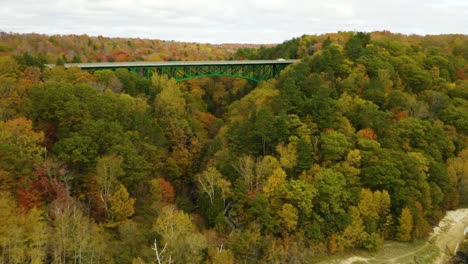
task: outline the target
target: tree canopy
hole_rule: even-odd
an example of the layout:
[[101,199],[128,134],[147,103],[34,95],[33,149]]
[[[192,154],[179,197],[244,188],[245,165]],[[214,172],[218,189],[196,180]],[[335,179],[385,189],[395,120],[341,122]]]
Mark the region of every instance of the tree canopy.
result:
[[[384,32],[341,32],[314,36],[305,35],[277,45],[213,45],[167,41],[79,36],[51,36],[0,33],[0,263],[154,263],[156,253],[161,263],[300,263],[309,257],[356,249],[380,251],[385,240],[409,241],[426,237],[431,228],[448,210],[468,205],[468,90],[467,35],[409,36]],[[180,83],[164,75],[153,74],[151,79],[126,69],[85,71],[78,68],[44,67],[44,63],[157,60],[279,59],[302,59],[287,67],[278,78],[257,84],[239,79],[224,77],[194,79]]]

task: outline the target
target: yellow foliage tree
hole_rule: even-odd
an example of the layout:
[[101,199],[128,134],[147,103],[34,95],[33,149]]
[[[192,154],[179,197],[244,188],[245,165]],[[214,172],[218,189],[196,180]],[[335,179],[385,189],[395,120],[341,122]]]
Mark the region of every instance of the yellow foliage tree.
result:
[[221,245],[220,247],[216,248],[211,248],[209,249],[209,253],[210,259],[209,257],[208,263],[213,264],[234,264],[234,256],[232,252],[228,249],[223,249]]
[[351,223],[344,231],[342,235],[339,240],[340,240],[339,247],[351,248],[357,245],[360,245],[368,238],[369,234],[365,231],[362,219],[358,208],[351,206],[350,209]]
[[413,221],[413,217],[409,208],[405,207],[402,211],[400,216],[398,220],[399,221],[399,225],[397,228],[397,237],[396,235],[397,240],[402,241],[409,241],[412,239]]
[[279,153],[280,157],[280,162],[283,168],[288,169],[290,169],[296,166],[297,162],[297,147],[295,143],[290,143],[286,145],[282,144],[277,145],[275,150]]
[[192,222],[189,215],[171,206],[167,206],[162,209],[161,215],[156,220],[152,229],[161,235],[163,244],[167,246],[166,257],[167,259],[171,258],[176,263],[185,263],[189,264],[194,263],[200,263],[202,256],[202,250],[206,248],[207,245],[206,238],[197,231],[195,226]]
[[464,206],[468,206],[468,148],[463,149],[457,156],[458,157],[450,158],[447,162],[447,168],[451,183],[454,189],[458,189],[460,205]]
[[16,115],[16,110],[21,100],[21,90],[18,84],[19,66],[13,58],[5,56],[1,56],[0,59],[0,120],[3,120],[11,118]]
[[99,190],[100,198],[102,202],[107,214],[109,211],[109,201],[112,194],[117,190],[119,182],[117,178],[125,174],[122,168],[123,158],[117,155],[113,154],[103,157],[98,160],[96,167],[96,179]]
[[298,210],[291,204],[287,203],[282,206],[281,212],[280,210],[279,215],[282,224],[286,231],[290,232],[295,230],[297,226],[298,222]]
[[[34,132],[31,121],[23,117],[15,119],[9,120],[5,122],[0,121],[0,145],[4,146],[0,151],[0,165],[13,176],[30,173],[33,167],[41,163],[43,159],[42,155],[44,154],[46,149],[41,145],[44,139],[44,136],[42,132]],[[4,177],[7,175],[1,175]]]
[[221,192],[221,196],[224,201],[231,193],[230,189],[231,183],[223,177],[221,173],[214,167],[210,167],[202,173],[197,175],[199,186],[201,191],[207,194],[210,200],[211,204],[213,204],[215,197],[217,188]]
[[280,167],[273,170],[272,175],[268,178],[265,186],[263,189],[265,193],[268,197],[271,197],[277,195],[281,190],[285,190],[286,176],[286,172]]
[[118,222],[125,220],[132,216],[135,212],[134,206],[135,198],[131,198],[125,186],[120,183],[120,188],[115,192],[111,196],[109,200],[110,204],[110,208],[109,212],[110,216],[113,221]]
[[14,119],[3,122],[0,121],[0,143],[6,144],[10,144],[16,147],[18,152],[16,154],[21,158],[33,161],[40,159],[45,150],[40,144],[43,142],[44,136],[42,132],[34,132],[31,121],[23,117]]
[[0,252],[2,256],[2,260],[6,263],[33,263],[35,264],[44,263],[46,255],[47,235],[47,225],[42,216],[42,211],[34,208],[27,212],[19,211],[13,199],[6,192],[0,192]]
[[154,74],[152,78],[152,84],[156,89],[161,91],[156,97],[155,104],[154,104],[156,112],[158,115],[164,118],[179,118],[185,114],[185,107],[186,103],[180,88],[176,83],[175,79],[171,79],[164,75],[160,75]]

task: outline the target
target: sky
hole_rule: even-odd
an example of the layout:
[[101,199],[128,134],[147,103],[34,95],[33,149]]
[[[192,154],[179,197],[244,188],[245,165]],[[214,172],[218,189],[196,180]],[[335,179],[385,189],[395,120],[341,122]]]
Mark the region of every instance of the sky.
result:
[[377,31],[386,30],[396,33],[425,35],[430,34],[444,34],[455,33],[468,34],[468,0],[462,0],[322,0],[201,0],[0,0],[0,29],[5,32],[55,34],[86,34],[91,36],[128,37],[183,41],[219,44],[224,43],[253,43],[257,44],[280,43],[286,40],[306,34],[320,34],[341,31]]

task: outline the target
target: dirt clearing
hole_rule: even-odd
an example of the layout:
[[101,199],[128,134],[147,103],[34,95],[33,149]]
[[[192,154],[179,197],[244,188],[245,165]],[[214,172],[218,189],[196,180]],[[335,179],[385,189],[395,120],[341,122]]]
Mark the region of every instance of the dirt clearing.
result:
[[434,229],[427,241],[418,241],[411,243],[403,243],[391,241],[385,243],[382,251],[374,254],[366,252],[356,253],[350,256],[340,258],[335,256],[327,260],[320,261],[317,263],[328,263],[351,264],[367,263],[371,264],[386,263],[405,264],[424,263],[445,264],[449,258],[449,254],[453,254],[459,242],[463,241],[464,233],[468,227],[468,208],[465,208],[447,212],[445,216]]

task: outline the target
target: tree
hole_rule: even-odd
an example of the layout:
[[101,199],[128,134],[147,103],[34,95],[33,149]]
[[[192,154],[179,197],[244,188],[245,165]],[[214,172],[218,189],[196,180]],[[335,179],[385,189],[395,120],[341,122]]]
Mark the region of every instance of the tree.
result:
[[255,170],[254,172],[255,165],[255,161],[253,157],[248,155],[244,155],[239,158],[236,166],[234,166],[237,171],[243,179],[245,184],[246,184],[251,192],[255,189],[256,189]]
[[287,185],[287,190],[286,197],[290,203],[294,205],[295,207],[299,209],[299,214],[305,222],[307,218],[310,217],[314,204],[314,198],[316,198],[318,191],[314,185],[305,181],[301,180],[290,180]]
[[71,133],[69,137],[61,139],[55,144],[53,149],[54,151],[60,159],[66,161],[71,167],[76,168],[80,168],[85,169],[89,168],[93,164],[95,164],[96,159],[98,155],[98,146],[91,137],[77,133]]
[[412,239],[413,221],[413,217],[411,212],[409,208],[405,207],[402,211],[400,216],[398,219],[399,224],[397,228],[397,232],[396,236],[397,240],[402,241],[409,241]]
[[44,220],[43,212],[35,207],[25,214],[20,223],[24,226],[25,237],[25,241],[27,245],[27,250],[26,254],[27,258],[33,263],[43,263],[46,258],[48,226]]
[[386,108],[389,109],[395,109],[401,111],[409,111],[411,106],[411,101],[415,100],[411,96],[411,95],[403,91],[399,90],[394,90],[387,95],[386,102]]
[[346,62],[342,52],[340,46],[333,44],[323,49],[322,48],[322,52],[316,52],[312,57],[310,64],[312,71],[320,73],[321,72],[327,73],[329,79],[335,82],[335,78],[339,76],[345,76],[349,73],[350,69]]
[[341,242],[337,243],[341,246],[345,248],[352,248],[358,246],[362,246],[363,243],[368,239],[369,235],[365,230],[361,216],[359,211],[356,207],[352,206],[349,210],[351,220],[351,224],[345,228],[341,237],[340,238]]
[[198,199],[198,203],[205,218],[211,227],[217,224],[219,217],[221,217],[223,211],[226,206],[226,200],[231,194],[231,188],[230,190],[231,183],[223,177],[217,169],[213,167],[209,167],[203,172],[197,175],[200,196]]
[[[357,207],[362,217],[366,232],[371,235],[375,233],[379,235],[382,238],[386,236],[389,228],[392,224],[392,217],[390,213],[391,203],[389,194],[386,190],[373,192],[369,189],[361,189],[360,195],[360,199]],[[379,246],[373,242],[379,242],[379,240],[375,240],[376,237],[369,237],[369,241],[366,242],[368,247]]]
[[15,184],[14,180],[11,174],[8,172],[2,169],[0,169],[0,191],[8,191],[14,188]]
[[124,185],[120,184],[120,188],[112,194],[109,198],[109,205],[110,203],[109,213],[111,220],[117,223],[127,219],[132,216],[135,212],[134,204],[135,202],[135,198],[130,198],[127,190]]
[[[382,148],[378,148],[374,150],[363,152],[362,166],[360,178],[362,184],[365,187],[373,189],[387,190],[392,196],[392,205],[394,206],[394,210],[397,208],[401,209],[408,200],[411,193],[408,189],[411,187],[407,185],[403,175],[411,175],[411,172],[404,172],[411,167],[404,168],[404,161],[406,161],[408,156],[401,152]],[[412,192],[418,191],[416,188]]]
[[431,226],[426,219],[426,214],[424,210],[423,206],[420,202],[416,202],[415,205],[415,209],[414,207],[413,212],[416,211],[415,217],[413,218],[414,226],[414,230],[413,234],[416,239],[422,239],[427,238],[427,237],[432,230]]
[[350,194],[346,187],[346,180],[342,174],[331,169],[324,169],[315,175],[315,185],[318,191],[318,197],[319,201],[320,209],[324,214],[344,213],[347,204],[350,198]]
[[152,195],[155,203],[174,203],[175,199],[175,196],[174,189],[170,182],[167,181],[163,178],[157,178],[159,179],[154,179],[150,180],[151,190]]
[[112,70],[99,70],[94,72],[93,76],[96,78],[97,84],[101,87],[103,91],[110,90],[114,92],[121,92],[123,84],[120,81]]
[[77,263],[106,262],[112,261],[108,254],[107,244],[104,239],[102,232],[98,228],[89,218],[85,217],[81,211],[70,197],[61,204],[55,203],[51,208],[53,215],[52,226],[52,230],[49,235],[50,254],[51,258],[54,263],[67,263],[72,262]]
[[223,248],[223,244],[220,245],[220,246],[214,249],[212,248],[209,249],[209,255],[211,260],[207,263],[214,264],[234,264],[234,256],[231,250]]
[[254,185],[256,189],[263,187],[269,176],[273,175],[273,174],[276,169],[281,169],[281,165],[275,157],[268,155],[258,159],[257,160],[255,164],[255,178]]
[[174,79],[169,79],[165,76],[153,75],[152,79],[153,85],[156,89],[160,91],[156,96],[154,105],[156,114],[161,117],[167,119],[177,119],[184,116],[185,112],[186,102],[180,89]]
[[113,155],[105,156],[98,160],[96,167],[96,180],[99,187],[100,199],[104,206],[106,212],[109,213],[110,205],[110,200],[112,196],[117,189],[119,184],[118,177],[124,175],[124,170],[123,172],[122,165],[123,161],[122,157],[112,154]]
[[47,236],[48,230],[46,221],[44,221],[43,212],[37,208],[33,208],[28,211],[23,211],[19,210],[10,195],[4,192],[0,192],[0,210],[2,213],[0,217],[0,253],[2,256],[1,260],[7,263],[42,263],[46,260],[47,246]]
[[210,200],[211,204],[213,204],[216,197],[215,196],[218,191],[221,193],[221,198],[225,201],[230,194],[230,183],[228,180],[224,179],[220,172],[214,167],[210,167],[202,173],[197,176],[200,189],[203,193],[207,194]]
[[136,96],[140,91],[137,90],[137,74],[126,69],[118,68],[120,69],[115,70],[115,75],[122,84],[123,90],[127,93],[133,96]]
[[373,218],[377,218],[378,216],[378,209],[378,204],[375,203],[374,199],[374,195],[372,191],[368,189],[361,189],[360,197],[360,201],[358,207],[361,214],[365,217],[369,216]]
[[322,49],[324,49],[328,47],[332,44],[332,42],[330,38],[330,36],[326,36],[328,37],[323,41],[322,45]]
[[162,243],[167,244],[167,256],[171,256],[175,263],[200,263],[202,256],[202,252],[206,247],[206,240],[204,236],[199,233],[187,214],[178,210],[171,206],[167,206],[162,209],[162,212],[153,225],[153,230],[162,236]]
[[[121,222],[117,225],[115,229],[105,229],[105,231],[110,231],[114,238],[106,243],[111,246],[112,251],[114,258],[115,263],[129,263],[137,256],[138,256],[146,260],[153,259],[154,255],[150,247],[145,245],[148,241],[146,235],[151,228],[142,228],[140,224],[134,221],[129,219]],[[105,226],[109,226],[107,223]]]
[[17,80],[19,76],[20,72],[18,63],[12,58],[8,56],[2,56],[0,59],[0,120],[5,120],[10,119],[16,116],[20,102],[25,91],[19,86]]
[[327,131],[329,132],[324,132],[320,134],[320,145],[321,155],[324,161],[329,160],[333,161],[342,160],[347,154],[351,147],[351,145],[343,134],[339,132],[333,131]]
[[23,117],[15,119],[9,120],[5,122],[0,121],[0,155],[2,158],[0,161],[1,168],[16,176],[19,176],[30,173],[33,167],[39,165],[43,158],[42,156],[46,150],[41,145],[44,139],[44,134],[41,132],[34,132],[31,121]]
[[468,149],[464,149],[455,157],[451,158],[447,160],[447,168],[450,179],[453,189],[457,189],[460,196],[459,200],[461,206],[468,205]]
[[306,170],[310,169],[312,166],[312,148],[310,144],[302,137],[297,141],[296,146],[297,159],[296,164],[296,174],[299,174]]
[[272,173],[268,178],[266,183],[263,189],[264,193],[269,197],[275,197],[282,196],[282,195],[286,189],[285,182],[286,184],[286,176],[287,176],[284,170],[280,167],[278,167],[272,171]]
[[273,209],[266,195],[262,193],[257,193],[251,202],[250,200],[249,205],[248,211],[249,215],[251,215],[256,223],[260,224],[264,233],[276,234],[280,232],[279,224],[279,220],[277,216],[276,208]]
[[172,262],[172,256],[167,256],[165,255],[167,248],[167,242],[161,250],[159,246],[158,248],[157,240],[155,238],[154,245],[152,248],[155,252],[156,262],[158,264],[163,264],[167,263],[171,264]]
[[361,129],[358,133],[359,136],[366,139],[373,140],[377,141],[377,136],[373,130],[374,129],[368,128],[364,128],[366,129]]
[[280,221],[284,228],[287,232],[291,232],[295,230],[298,223],[298,210],[292,205],[288,203],[287,203],[282,206],[280,213],[279,211],[279,213]]
[[261,138],[262,152],[264,156],[273,144],[274,145],[277,136],[276,125],[276,120],[272,113],[269,111],[262,109],[256,113],[254,129],[256,135]]
[[[15,223],[18,217],[16,210],[16,206],[13,200],[8,193],[4,192],[0,192],[0,209],[2,213],[0,216],[0,248],[2,255],[2,261],[11,262],[9,261],[19,263],[25,260],[23,249],[17,249],[18,254],[12,254],[15,248],[15,244],[17,245],[19,241],[15,241],[15,238],[20,238],[21,232]],[[14,233],[20,233],[19,236]]]
[[282,144],[278,144],[276,147],[276,151],[279,153],[280,157],[280,162],[283,168],[287,169],[291,169],[295,167],[297,162],[297,151],[296,144],[291,142],[286,145]]
[[365,48],[370,42],[371,37],[370,33],[358,32],[353,34],[352,34],[348,41],[345,45],[344,50],[345,48],[346,53],[350,59],[355,60],[364,54]]
[[[339,32],[320,36],[303,36],[279,45],[239,49],[239,44],[209,45],[138,39],[115,39],[98,36],[54,36],[0,33],[0,263],[143,263],[172,261],[178,263],[303,263],[319,254],[347,249],[379,250],[385,239],[405,240],[424,237],[443,212],[468,202],[467,136],[468,128],[468,41],[464,35],[424,36],[395,35],[388,32]],[[287,66],[277,78],[257,84],[240,78],[207,78],[178,83],[167,75],[123,69],[88,72],[77,67],[43,67],[43,62],[149,60],[205,60],[234,59],[238,57],[256,59],[301,58],[300,62]],[[152,75],[151,81],[144,78],[140,73]],[[229,224],[236,230],[230,234]]]

